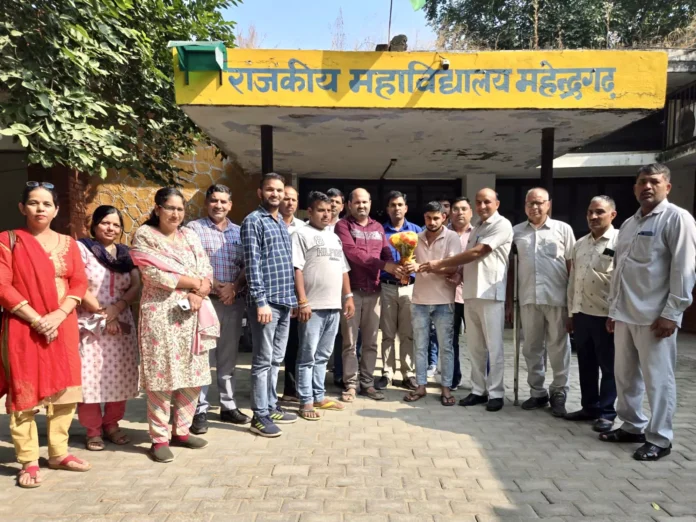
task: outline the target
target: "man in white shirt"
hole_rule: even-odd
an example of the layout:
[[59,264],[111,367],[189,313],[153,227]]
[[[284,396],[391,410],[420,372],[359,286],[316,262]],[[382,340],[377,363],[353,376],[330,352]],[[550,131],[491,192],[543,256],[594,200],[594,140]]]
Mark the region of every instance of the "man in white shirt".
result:
[[[344,194],[340,190],[336,188],[331,188],[326,193],[330,200],[331,204],[331,219],[329,225],[325,228],[333,233],[335,226],[339,219],[340,215],[344,208],[345,202]],[[339,333],[340,336],[340,330]]]
[[299,416],[310,421],[319,420],[320,416],[316,409],[327,410],[343,410],[344,406],[338,402],[325,398],[325,384],[326,367],[334,346],[335,337],[339,329],[341,310],[348,320],[354,313],[354,305],[348,275],[349,269],[339,237],[326,228],[330,223],[331,205],[328,196],[320,192],[310,192],[308,200],[309,224],[299,229],[292,237],[296,289],[298,298],[299,348],[297,359],[297,391],[301,403]]
[[[569,337],[566,329],[567,317],[567,290],[570,261],[575,238],[571,227],[566,223],[551,219],[548,215],[551,203],[548,192],[542,188],[535,188],[528,191],[525,201],[525,211],[529,220],[514,226],[514,243],[517,247],[519,263],[518,292],[520,305],[520,316],[524,339],[523,353],[526,360],[531,397],[522,404],[523,410],[532,410],[544,407],[550,402],[552,414],[558,418],[566,415],[565,403],[567,398],[571,354]],[[555,377],[548,390],[544,387],[547,354]]]
[[[636,460],[654,461],[670,454],[673,436],[672,421],[676,406],[676,383],[674,374],[677,350],[677,333],[684,312],[692,302],[692,292],[696,276],[696,224],[692,215],[666,200],[671,188],[669,169],[665,165],[653,164],[640,168],[634,190],[641,209],[623,223],[617,240],[614,273],[611,283],[607,328],[615,333],[615,372],[618,398],[617,413],[624,422],[619,429],[600,434],[600,440],[611,442],[646,442],[632,454]],[[650,421],[642,411],[643,394],[646,389],[651,412]]]
[[298,208],[298,193],[296,189],[290,185],[286,185],[284,191],[284,197],[279,208],[279,212],[287,228],[288,232],[291,236],[297,229],[306,225],[304,221],[296,218],[295,214]]
[[[446,279],[455,273],[458,268],[454,267],[435,269],[428,273],[423,272],[416,275],[411,302],[411,316],[413,325],[414,349],[416,365],[416,378],[417,388],[404,397],[405,402],[415,402],[426,395],[428,360],[428,350],[430,338],[430,323],[434,325],[440,348],[439,353],[442,371],[441,388],[441,405],[452,406],[456,403],[450,389],[454,366],[453,349],[452,345],[455,286]],[[442,204],[436,200],[426,204],[424,215],[426,230],[419,233],[414,255],[415,261],[406,265],[408,272],[417,272],[419,264],[449,258],[461,252],[461,246],[458,235],[445,227],[446,216]]]
[[569,312],[568,331],[575,334],[582,407],[579,411],[567,413],[564,419],[574,421],[594,420],[593,431],[606,432],[612,428],[615,417],[616,386],[614,376],[614,337],[605,327],[609,309],[608,298],[618,231],[611,224],[617,214],[614,199],[603,195],[592,198],[587,213],[587,221],[591,232],[576,243],[572,251],[568,290],[568,304]]
[[[462,296],[465,304],[465,316],[467,327],[467,343],[470,351],[472,367],[471,375],[472,393],[458,403],[462,406],[470,406],[487,403],[487,411],[499,411],[504,405],[504,362],[503,339],[505,308],[506,278],[513,235],[511,223],[497,212],[500,204],[495,190],[487,188],[476,193],[476,211],[482,222],[471,231],[466,252],[441,261],[431,261],[419,267],[420,271],[430,271],[464,264]],[[490,372],[486,371],[487,361],[490,357]]]

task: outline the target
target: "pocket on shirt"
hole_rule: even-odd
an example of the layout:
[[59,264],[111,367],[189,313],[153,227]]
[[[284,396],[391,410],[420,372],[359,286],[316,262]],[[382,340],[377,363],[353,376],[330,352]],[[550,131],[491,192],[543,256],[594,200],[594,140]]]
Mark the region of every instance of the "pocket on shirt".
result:
[[635,260],[641,262],[648,262],[651,260],[654,247],[654,236],[648,236],[638,235],[635,239],[631,248],[630,257]]
[[543,246],[543,251],[545,255],[549,257],[556,258],[558,255],[558,244],[554,242],[546,242]]
[[596,259],[594,263],[593,270],[598,273],[602,273],[606,274],[611,270],[613,262],[613,257],[606,255],[600,254]]

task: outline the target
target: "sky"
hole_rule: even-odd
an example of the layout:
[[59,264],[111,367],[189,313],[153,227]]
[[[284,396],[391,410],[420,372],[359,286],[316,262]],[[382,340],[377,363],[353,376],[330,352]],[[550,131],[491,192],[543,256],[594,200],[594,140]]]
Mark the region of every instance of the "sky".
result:
[[[245,0],[236,7],[232,7],[224,13],[225,18],[237,22],[237,30],[244,34],[252,24],[260,34],[260,48],[331,50],[333,26],[341,9],[343,16],[345,39],[345,50],[374,50],[374,42],[387,43],[387,36],[390,0]],[[409,0],[393,0],[392,29],[391,34],[407,34],[410,49],[430,46],[435,40],[434,32],[427,25],[423,10],[414,12]]]

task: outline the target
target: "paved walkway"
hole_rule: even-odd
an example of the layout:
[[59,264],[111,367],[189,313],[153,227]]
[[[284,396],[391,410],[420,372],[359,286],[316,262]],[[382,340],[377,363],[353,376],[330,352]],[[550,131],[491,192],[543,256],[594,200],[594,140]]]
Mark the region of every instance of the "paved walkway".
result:
[[[75,420],[71,445],[79,456],[89,458],[95,468],[85,475],[43,470],[45,482],[39,490],[21,490],[13,485],[17,469],[7,427],[7,416],[2,417],[0,437],[0,519],[16,521],[104,521],[393,522],[484,522],[498,520],[609,521],[696,520],[696,337],[682,335],[678,368],[679,404],[675,427],[677,437],[671,457],[656,463],[639,463],[631,459],[632,446],[601,444],[587,424],[575,424],[552,418],[548,411],[525,412],[512,405],[512,349],[508,345],[506,406],[500,413],[487,413],[484,408],[441,407],[435,387],[428,398],[410,406],[402,401],[403,390],[389,389],[385,402],[359,399],[344,412],[330,412],[317,424],[301,420],[283,428],[285,434],[276,440],[261,439],[244,429],[212,421],[208,437],[212,444],[202,451],[175,449],[176,459],[172,464],[157,464],[148,459],[144,399],[130,401],[125,426],[135,443],[124,449],[111,446],[99,454],[82,450],[84,433]],[[241,358],[241,405],[248,405],[248,354]],[[569,408],[578,406],[577,365],[574,357]],[[459,399],[468,392],[460,390],[455,394]],[[469,365],[463,356],[465,376]],[[524,386],[520,398],[528,396]]]

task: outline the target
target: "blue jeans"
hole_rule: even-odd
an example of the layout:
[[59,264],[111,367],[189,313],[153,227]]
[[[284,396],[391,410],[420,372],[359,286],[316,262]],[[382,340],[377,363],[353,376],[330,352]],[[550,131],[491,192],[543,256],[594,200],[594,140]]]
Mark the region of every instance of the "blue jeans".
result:
[[416,381],[419,386],[425,386],[427,382],[428,353],[431,320],[434,325],[440,350],[441,365],[442,387],[451,387],[454,367],[454,361],[452,341],[453,335],[454,303],[438,305],[426,305],[412,304],[411,309],[413,328],[414,349],[416,372]]
[[[337,338],[341,341],[334,344],[335,350],[334,363],[334,367],[333,376],[335,381],[342,379],[343,375],[342,346],[342,338],[339,327]],[[362,342],[362,338],[361,333],[359,330],[356,350],[356,354],[359,361],[360,359],[361,350]]]
[[250,324],[252,337],[251,396],[251,409],[257,417],[268,416],[276,407],[278,398],[276,389],[280,367],[283,361],[289,334],[290,314],[290,308],[271,304],[272,318],[270,323],[263,325],[257,321],[257,306],[248,306],[248,319]]
[[302,405],[324,401],[326,366],[333,349],[334,343],[340,322],[340,310],[313,310],[310,319],[306,323],[298,322],[299,340],[296,375],[297,392]]

